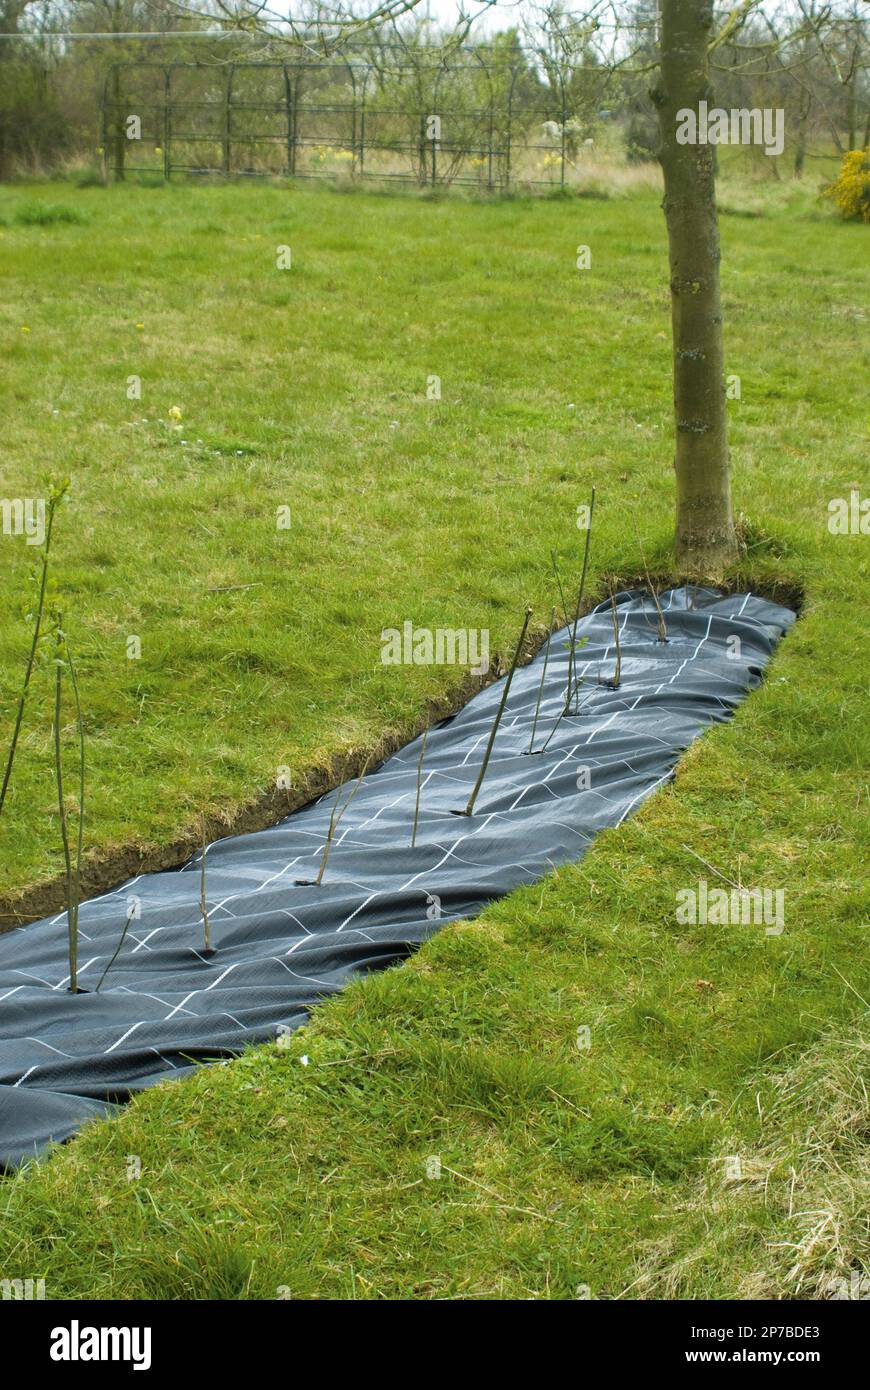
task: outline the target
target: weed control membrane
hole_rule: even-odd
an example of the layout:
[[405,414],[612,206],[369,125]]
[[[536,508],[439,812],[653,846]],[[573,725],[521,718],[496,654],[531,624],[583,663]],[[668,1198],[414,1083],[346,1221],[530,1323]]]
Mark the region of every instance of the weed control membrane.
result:
[[[461,816],[477,777],[505,681],[497,680],[428,732],[415,848],[411,847],[421,742],[416,739],[368,773],[338,824],[323,881],[313,884],[322,859],[336,793],[332,792],[268,829],[219,841],[207,849],[206,893],[214,954],[203,954],[200,855],[177,870],[140,876],[80,907],[79,995],[70,994],[65,913],[0,936],[0,1165],[12,1168],[149,1085],[300,1027],[316,1002],[341,990],[355,975],[399,961],[448,921],[475,916],[490,901],[543,876],[554,866],[580,860],[600,830],[617,825],[671,777],[680,754],[710,723],[724,722],[759,680],[777,642],[796,618],[790,610],[751,594],[724,596],[710,589],[678,588],[661,595],[669,640],[659,641],[657,615],[649,594],[625,591],[615,598],[622,660],[618,689],[604,683],[615,675],[614,624],[609,600],[579,622],[576,673],[581,679],[576,712],[561,718],[568,677],[570,628],[555,633],[530,664],[516,671],[474,815]],[[132,913],[123,945],[100,989],[95,990]],[[535,749],[528,751],[539,698]],[[354,783],[338,792],[343,806]]]

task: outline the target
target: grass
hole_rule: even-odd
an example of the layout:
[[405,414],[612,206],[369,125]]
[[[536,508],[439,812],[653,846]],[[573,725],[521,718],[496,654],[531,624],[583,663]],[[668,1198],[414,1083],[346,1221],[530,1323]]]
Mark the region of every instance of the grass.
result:
[[[155,1089],[0,1190],[3,1277],[46,1277],[48,1298],[503,1297],[819,1297],[870,1261],[865,1211],[869,961],[861,951],[868,792],[865,775],[867,538],[827,532],[827,500],[868,488],[866,400],[867,229],[838,223],[805,189],[723,190],[737,213],[745,196],[762,215],[722,217],[727,371],[741,376],[741,399],[730,402],[735,498],[750,545],[734,583],[801,588],[805,610],[751,701],[686,755],[676,783],[571,867],[438,934],[410,963],[355,984],[288,1041]],[[77,659],[88,743],[89,849],[94,860],[198,837],[198,813],[227,818],[285,764],[301,787],[310,771],[420,725],[427,702],[456,694],[456,670],[380,666],[380,631],[409,617],[420,626],[490,627],[494,649],[508,654],[526,600],[545,621],[553,604],[550,549],[578,568],[577,507],[597,488],[591,575],[642,573],[635,521],[652,571],[666,569],[672,507],[667,272],[662,214],[649,191],[614,200],[435,201],[265,188],[128,189],[63,189],[85,223],[17,223],[24,190],[0,190],[7,291],[0,313],[7,419],[1,495],[32,496],[47,462],[73,477],[57,534],[57,587]],[[37,671],[2,834],[2,889],[9,896],[60,868],[57,814],[51,799],[49,681]],[[677,926],[674,893],[706,873],[690,850],[744,883],[786,890],[786,930],[777,938],[750,927]],[[2,536],[2,702],[8,723],[27,646],[28,548]],[[293,246],[293,270],[274,269],[278,245]],[[142,375],[143,401],[126,400],[127,375]],[[592,270],[575,270],[577,244],[592,247]],[[425,400],[431,373],[442,377],[442,401]],[[128,635],[141,636],[142,659],[125,659]],[[291,506],[292,529],[275,530],[279,505]],[[58,194],[27,185],[26,202]]]

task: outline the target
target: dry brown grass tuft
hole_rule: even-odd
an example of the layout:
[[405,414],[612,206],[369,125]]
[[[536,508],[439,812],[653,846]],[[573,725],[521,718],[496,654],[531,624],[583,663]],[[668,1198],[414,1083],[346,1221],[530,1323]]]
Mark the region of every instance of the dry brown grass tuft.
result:
[[[833,1030],[784,1070],[769,1078],[775,1097],[764,1106],[757,1099],[766,1141],[753,1150],[739,1152],[740,1177],[728,1177],[724,1156],[712,1164],[710,1174],[687,1195],[680,1212],[697,1238],[687,1250],[686,1226],[642,1248],[637,1276],[620,1296],[628,1298],[682,1299],[709,1296],[754,1300],[870,1298],[870,1213],[866,1196],[870,1188],[870,1103],[866,1084],[870,1065],[870,1041]],[[722,1270],[732,1264],[733,1286],[723,1290]]]

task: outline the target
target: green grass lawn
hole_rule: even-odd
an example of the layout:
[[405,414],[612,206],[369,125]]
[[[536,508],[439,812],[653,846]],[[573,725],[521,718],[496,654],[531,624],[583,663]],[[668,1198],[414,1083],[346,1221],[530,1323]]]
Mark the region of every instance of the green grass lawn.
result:
[[[865,923],[868,537],[829,534],[827,501],[870,489],[867,473],[868,229],[841,224],[806,191],[722,192],[727,369],[742,381],[731,414],[735,499],[750,546],[734,583],[803,590],[805,610],[751,701],[686,755],[677,782],[570,868],[437,935],[410,963],[354,985],[291,1040],[156,1089],[0,1190],[0,1275],[46,1278],[48,1297],[496,1297],[822,1297],[834,1279],[870,1265],[866,1209],[868,962]],[[597,485],[594,573],[638,574],[637,525],[651,565],[666,573],[673,504],[666,239],[657,196],[482,203],[259,187],[81,189],[59,186],[0,188],[0,250],[6,273],[0,320],[5,427],[0,497],[37,496],[47,468],[73,478],[58,524],[56,586],[77,655],[86,717],[91,877],[190,842],[200,810],[228,826],[290,766],[298,799],[332,771],[422,724],[428,705],[458,698],[457,669],[381,666],[380,630],[409,618],[419,625],[490,629],[495,650],[508,651],[526,601],[550,619],[549,549],[577,567],[576,508]],[[10,922],[18,892],[55,881],[61,862],[50,747],[51,683],[47,652],[36,681],[0,835],[0,888]],[[675,891],[706,873],[695,854],[742,882],[786,890],[786,932],[675,924]],[[0,535],[0,718],[9,729],[28,640],[35,549]],[[578,244],[592,247],[592,270],[574,268]],[[292,269],[275,268],[280,245],[292,247]],[[441,377],[441,401],[426,400],[429,376]],[[141,402],[125,395],[132,374],[142,376]],[[291,508],[292,528],[276,530],[279,506]],[[591,1027],[591,1050],[575,1046],[580,1026]],[[141,1158],[142,1177],[128,1179],[128,1154]],[[141,659],[126,658],[129,636],[141,638]]]

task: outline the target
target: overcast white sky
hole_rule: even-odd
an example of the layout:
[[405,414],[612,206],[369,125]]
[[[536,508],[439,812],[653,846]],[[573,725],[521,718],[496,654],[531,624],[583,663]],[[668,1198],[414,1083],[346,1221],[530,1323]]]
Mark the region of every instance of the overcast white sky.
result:
[[[500,0],[489,6],[478,2],[475,7],[475,0],[465,0],[465,9],[472,14],[477,7],[483,15],[476,26],[476,32],[490,32],[519,24],[524,0]],[[437,23],[453,23],[460,8],[456,0],[418,0],[417,14],[424,15],[428,12]],[[835,14],[847,14],[851,7],[849,0],[830,0],[830,9]],[[770,0],[761,7],[773,13],[782,6],[782,0]],[[717,0],[717,9],[725,13],[732,8],[734,0]],[[569,2],[566,7],[570,11],[572,7]],[[870,0],[866,1],[870,9]],[[582,5],[578,5],[578,9],[582,10]],[[796,8],[792,5],[786,8]]]

